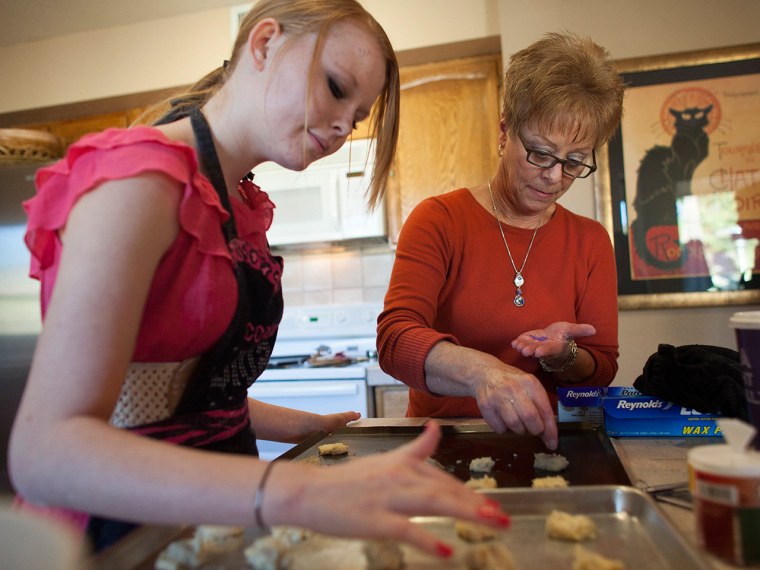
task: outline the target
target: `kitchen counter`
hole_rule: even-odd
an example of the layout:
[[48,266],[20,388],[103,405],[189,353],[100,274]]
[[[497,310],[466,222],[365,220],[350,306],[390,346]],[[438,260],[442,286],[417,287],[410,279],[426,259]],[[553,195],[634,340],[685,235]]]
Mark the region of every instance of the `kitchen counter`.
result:
[[[717,438],[610,438],[627,473],[632,485],[640,489],[661,485],[685,482],[688,478],[686,459],[689,448],[717,441]],[[132,538],[128,537],[108,551],[95,558],[92,570],[144,568],[137,561],[145,560],[145,552],[155,552],[160,541],[167,542],[176,537],[177,527],[144,527],[135,532]],[[693,512],[684,508],[656,501],[657,506],[679,533],[698,551]],[[427,422],[428,418],[366,418],[353,423],[350,427],[421,426]],[[716,570],[737,570],[742,567],[727,564],[704,552],[705,560]],[[483,420],[471,419],[440,419],[441,425],[460,425],[483,424]]]

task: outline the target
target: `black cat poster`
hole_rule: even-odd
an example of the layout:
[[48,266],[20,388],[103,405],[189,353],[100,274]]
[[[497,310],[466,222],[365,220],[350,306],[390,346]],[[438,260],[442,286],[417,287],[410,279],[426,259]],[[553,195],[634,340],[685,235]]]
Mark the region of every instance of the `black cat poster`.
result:
[[[622,71],[628,87],[624,103],[624,115],[617,135],[608,146],[610,201],[609,208],[618,267],[621,308],[675,304],[694,305],[760,302],[760,46],[749,46],[750,57],[737,57],[725,62],[704,61],[695,55],[693,64],[668,67],[659,58],[657,69]],[[630,304],[623,302],[626,295],[632,295]],[[634,60],[646,68],[647,60]]]

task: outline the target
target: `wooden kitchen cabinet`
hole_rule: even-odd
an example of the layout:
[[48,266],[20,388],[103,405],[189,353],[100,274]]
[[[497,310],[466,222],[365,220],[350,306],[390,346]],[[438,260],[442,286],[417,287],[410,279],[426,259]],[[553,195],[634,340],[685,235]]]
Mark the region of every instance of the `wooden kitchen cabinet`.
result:
[[66,147],[86,134],[101,131],[111,127],[125,127],[129,125],[133,116],[136,116],[141,109],[133,111],[106,113],[73,119],[26,125],[23,128],[37,129],[53,133],[62,139]]
[[387,189],[387,210],[389,241],[396,243],[402,224],[413,208],[424,198],[444,193],[462,187],[484,183],[493,174],[498,158],[497,144],[500,101],[501,58],[497,55],[488,55],[401,68],[401,110],[399,139],[394,168]]

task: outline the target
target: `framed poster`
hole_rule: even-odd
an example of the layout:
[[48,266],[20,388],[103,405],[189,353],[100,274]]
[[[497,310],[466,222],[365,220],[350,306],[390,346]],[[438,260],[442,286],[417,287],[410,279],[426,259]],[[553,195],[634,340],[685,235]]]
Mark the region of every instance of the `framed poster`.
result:
[[615,136],[598,156],[599,170],[595,179],[597,216],[607,228],[613,240],[617,260],[619,304],[621,309],[722,305],[760,304],[760,43],[737,47],[617,61],[617,66],[627,85],[622,122]]

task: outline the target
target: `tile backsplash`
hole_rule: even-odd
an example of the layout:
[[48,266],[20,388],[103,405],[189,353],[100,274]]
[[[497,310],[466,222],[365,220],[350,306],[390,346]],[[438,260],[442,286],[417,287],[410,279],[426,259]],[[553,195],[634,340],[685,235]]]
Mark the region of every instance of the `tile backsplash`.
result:
[[389,247],[370,246],[365,248],[323,253],[304,252],[300,253],[280,252],[284,259],[284,270],[282,280],[284,299],[286,306],[368,302],[382,302],[388,286],[395,254]]

